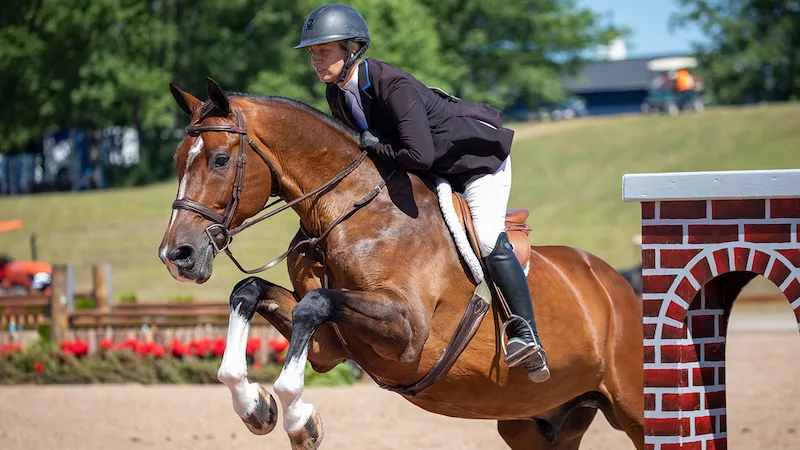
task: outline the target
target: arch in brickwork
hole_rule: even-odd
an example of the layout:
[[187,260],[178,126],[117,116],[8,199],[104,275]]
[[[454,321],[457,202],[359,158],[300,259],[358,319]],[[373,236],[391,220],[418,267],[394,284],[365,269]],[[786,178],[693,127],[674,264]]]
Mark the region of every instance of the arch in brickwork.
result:
[[699,251],[678,274],[663,298],[656,325],[655,336],[661,338],[664,325],[668,319],[675,322],[674,326],[681,328],[692,302],[705,284],[721,274],[738,271],[757,273],[773,282],[787,298],[800,324],[800,268],[794,266],[786,253],[794,250],[774,249],[765,247],[761,244],[744,242],[728,242],[730,243],[712,245]]

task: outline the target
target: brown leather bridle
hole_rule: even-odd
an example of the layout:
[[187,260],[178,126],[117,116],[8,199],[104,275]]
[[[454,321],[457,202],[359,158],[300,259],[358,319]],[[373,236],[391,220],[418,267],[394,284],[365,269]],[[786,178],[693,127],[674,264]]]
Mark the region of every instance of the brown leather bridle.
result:
[[[203,115],[193,124],[184,128],[189,136],[198,136],[204,132],[223,132],[239,134],[240,140],[236,164],[236,172],[229,201],[221,214],[204,205],[190,199],[176,199],[171,208],[191,211],[212,222],[205,231],[216,254],[224,251],[240,271],[249,274],[259,273],[275,266],[302,245],[311,245],[322,257],[324,269],[323,284],[327,287],[327,266],[324,253],[319,245],[332,229],[358,209],[372,201],[384,187],[391,174],[385,179],[365,197],[354,202],[352,206],[340,216],[318,237],[308,237],[308,230],[303,230],[307,238],[298,242],[276,259],[258,268],[249,270],[243,268],[231,253],[229,246],[232,242],[233,236],[259,222],[275,215],[316,194],[321,192],[338,183],[355,170],[367,158],[367,151],[362,151],[361,155],[346,168],[334,177],[313,190],[260,217],[243,223],[234,229],[229,229],[243,190],[247,157],[245,143],[264,161],[269,168],[272,176],[272,184],[269,198],[281,196],[282,186],[276,168],[253,141],[249,138],[241,111],[236,111],[238,125],[198,125],[203,120]],[[224,239],[224,244],[220,247],[212,234],[215,228]],[[282,201],[281,198],[264,206],[259,213]]]

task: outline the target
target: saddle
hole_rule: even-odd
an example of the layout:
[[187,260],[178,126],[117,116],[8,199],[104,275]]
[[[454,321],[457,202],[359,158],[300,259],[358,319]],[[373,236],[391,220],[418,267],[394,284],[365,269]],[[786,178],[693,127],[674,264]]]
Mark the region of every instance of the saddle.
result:
[[[505,230],[508,236],[509,241],[512,245],[514,253],[523,268],[528,264],[531,252],[530,242],[528,237],[531,229],[526,222],[529,215],[529,210],[524,208],[508,209],[505,218]],[[454,207],[460,223],[463,225],[474,252],[480,257],[480,252],[471,214],[465,198],[459,193],[453,191],[452,195]]]

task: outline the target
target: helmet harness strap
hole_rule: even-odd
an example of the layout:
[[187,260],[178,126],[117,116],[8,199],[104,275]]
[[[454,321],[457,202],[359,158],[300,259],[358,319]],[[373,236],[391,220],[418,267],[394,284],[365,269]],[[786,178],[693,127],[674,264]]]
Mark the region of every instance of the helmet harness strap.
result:
[[345,61],[344,65],[336,81],[326,84],[338,84],[344,81],[350,69],[357,60],[366,52],[368,48],[368,44],[364,43],[354,54],[353,51],[353,39],[348,39],[346,46],[342,45],[343,48],[347,51],[348,57]]

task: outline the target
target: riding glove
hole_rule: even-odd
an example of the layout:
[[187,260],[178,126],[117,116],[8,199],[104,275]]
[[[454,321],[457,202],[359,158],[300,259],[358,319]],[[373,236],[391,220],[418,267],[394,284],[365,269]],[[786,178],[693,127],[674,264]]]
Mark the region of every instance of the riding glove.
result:
[[360,137],[360,150],[366,150],[375,151],[379,143],[379,139],[369,130],[365,130]]

